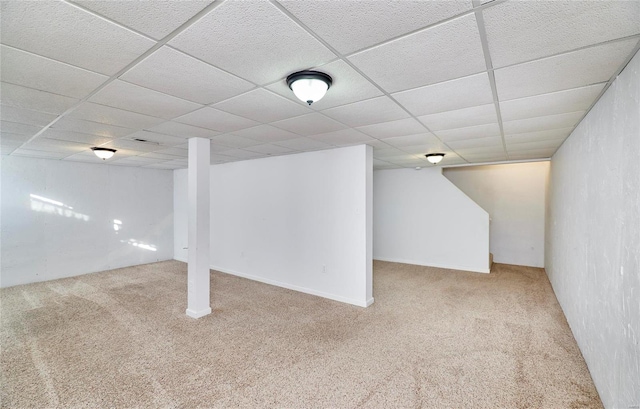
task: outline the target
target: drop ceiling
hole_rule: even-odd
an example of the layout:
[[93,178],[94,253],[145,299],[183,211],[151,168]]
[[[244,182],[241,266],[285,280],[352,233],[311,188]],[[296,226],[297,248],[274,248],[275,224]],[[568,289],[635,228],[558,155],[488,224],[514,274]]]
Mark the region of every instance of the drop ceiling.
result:
[[[1,96],[0,150],[1,154],[83,162],[102,163],[90,150],[93,145],[114,148],[119,152],[107,162],[113,165],[174,169],[187,167],[187,138],[202,137],[211,139],[211,160],[214,164],[362,144],[372,145],[375,169],[428,166],[424,153],[445,152],[444,165],[550,158],[636,52],[640,44],[640,1],[399,1],[377,2],[351,1],[226,1],[5,1],[1,2]],[[288,73],[313,68],[333,76],[334,83],[325,98],[309,107],[295,98],[284,82]]]

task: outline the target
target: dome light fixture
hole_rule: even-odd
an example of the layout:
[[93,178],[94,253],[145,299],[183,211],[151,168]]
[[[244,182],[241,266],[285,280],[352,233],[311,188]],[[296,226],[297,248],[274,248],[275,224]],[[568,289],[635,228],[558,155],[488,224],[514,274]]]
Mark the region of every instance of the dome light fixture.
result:
[[329,88],[332,84],[332,78],[327,74],[316,71],[301,71],[289,75],[286,80],[288,86],[293,91],[297,98],[309,105],[323,98]]
[[426,154],[425,156],[429,162],[435,165],[436,164],[437,164],[444,158],[445,154],[443,153],[433,153],[429,154]]
[[98,147],[92,147],[91,149],[95,154],[98,157],[104,160],[111,158],[115,153],[117,151],[114,149]]

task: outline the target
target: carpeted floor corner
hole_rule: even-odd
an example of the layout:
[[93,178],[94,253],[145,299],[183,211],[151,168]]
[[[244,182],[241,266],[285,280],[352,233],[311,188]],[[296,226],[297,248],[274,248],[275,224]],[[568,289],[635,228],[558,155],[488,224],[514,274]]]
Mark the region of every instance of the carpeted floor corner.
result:
[[374,305],[364,309],[212,271],[212,314],[196,321],[186,316],[186,263],[169,261],[0,290],[0,389],[1,407],[6,408],[506,408],[602,408],[601,403],[583,359],[543,270],[525,267],[496,264],[489,275],[383,262],[374,262]]

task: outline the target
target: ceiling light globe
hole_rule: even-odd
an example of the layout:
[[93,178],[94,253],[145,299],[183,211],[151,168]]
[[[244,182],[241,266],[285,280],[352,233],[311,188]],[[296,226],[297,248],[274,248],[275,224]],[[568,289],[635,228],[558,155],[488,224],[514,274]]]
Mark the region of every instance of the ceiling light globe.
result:
[[310,105],[314,102],[318,101],[323,98],[332,83],[332,79],[329,75],[315,71],[302,71],[289,75],[287,78],[287,83],[298,99]]
[[96,147],[93,147],[95,148],[91,148],[95,155],[100,158],[104,160],[111,158],[115,153],[117,151],[114,149]]
[[444,158],[445,154],[443,153],[434,153],[432,154],[427,154],[425,155],[428,161],[433,164],[437,164]]

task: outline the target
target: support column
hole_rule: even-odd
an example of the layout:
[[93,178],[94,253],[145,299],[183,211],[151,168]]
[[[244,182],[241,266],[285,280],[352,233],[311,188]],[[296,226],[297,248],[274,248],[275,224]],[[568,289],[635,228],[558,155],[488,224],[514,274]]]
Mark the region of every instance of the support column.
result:
[[199,318],[211,313],[210,300],[210,274],[209,270],[210,236],[210,140],[205,138],[190,138],[188,142],[188,271],[188,307],[185,314],[193,318]]

